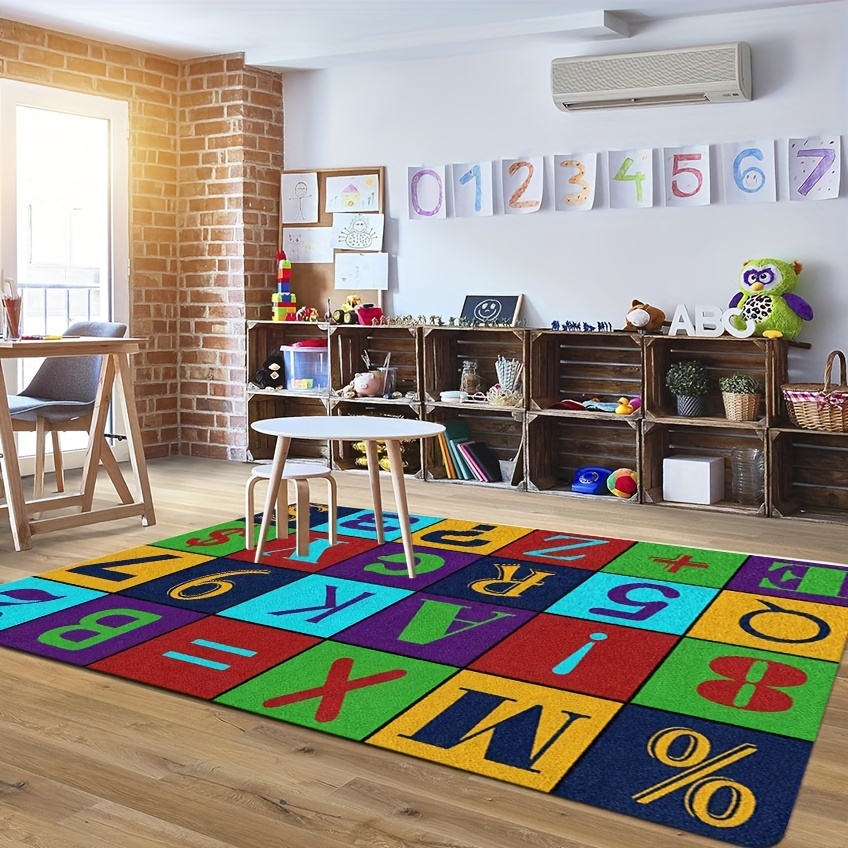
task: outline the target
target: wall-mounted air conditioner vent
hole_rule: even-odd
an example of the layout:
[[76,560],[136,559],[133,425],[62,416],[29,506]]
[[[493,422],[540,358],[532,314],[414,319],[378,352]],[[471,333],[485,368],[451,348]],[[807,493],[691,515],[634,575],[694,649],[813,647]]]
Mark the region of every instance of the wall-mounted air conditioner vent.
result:
[[557,107],[564,111],[706,102],[731,102],[751,99],[751,54],[748,44],[738,43],[640,53],[553,59],[551,70],[552,96]]

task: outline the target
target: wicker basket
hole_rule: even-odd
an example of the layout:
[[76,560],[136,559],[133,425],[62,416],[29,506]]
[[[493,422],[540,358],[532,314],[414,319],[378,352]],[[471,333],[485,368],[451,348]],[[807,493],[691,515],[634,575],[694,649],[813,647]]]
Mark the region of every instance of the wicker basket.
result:
[[758,393],[740,393],[722,392],[722,398],[727,419],[738,421],[752,421],[757,419],[761,400],[761,395]]
[[[834,432],[848,432],[848,385],[846,385],[846,357],[841,351],[837,350],[830,353],[826,361],[823,385],[811,383],[785,384],[781,386],[790,419],[795,426],[806,429],[824,430]],[[834,361],[838,358],[840,362],[840,385],[832,385],[832,372]]]

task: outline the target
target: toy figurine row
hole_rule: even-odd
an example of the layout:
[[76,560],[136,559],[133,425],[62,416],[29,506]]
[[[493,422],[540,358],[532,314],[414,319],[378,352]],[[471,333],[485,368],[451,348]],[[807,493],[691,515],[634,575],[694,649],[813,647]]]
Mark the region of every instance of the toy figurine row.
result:
[[571,331],[594,332],[613,332],[613,326],[611,322],[605,321],[599,321],[596,325],[585,322],[569,321],[560,322],[555,320],[551,322],[551,329],[555,331]]

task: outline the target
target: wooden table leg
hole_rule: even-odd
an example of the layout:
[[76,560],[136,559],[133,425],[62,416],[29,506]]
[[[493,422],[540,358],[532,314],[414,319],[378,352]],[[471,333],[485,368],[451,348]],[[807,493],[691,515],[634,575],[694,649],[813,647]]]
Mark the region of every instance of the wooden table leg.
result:
[[415,579],[415,558],[412,541],[403,469],[403,463],[400,443],[396,440],[387,440],[386,446],[389,459],[391,476],[395,495],[396,507],[407,567],[408,574],[411,579]]
[[380,469],[376,441],[365,441],[365,446],[371,489],[377,539],[378,544],[383,544],[385,540],[381,492],[379,476]]
[[16,551],[27,550],[32,548],[31,528],[23,491],[17,451],[8,402],[5,379],[0,366],[0,454],[0,464],[8,507],[11,530]]
[[115,354],[126,419],[127,435],[131,462],[139,489],[141,500],[145,508],[142,517],[142,525],[147,526],[154,526],[156,521],[143,447],[143,442],[137,412],[137,407],[129,358],[129,354]]
[[274,510],[278,492],[282,481],[282,474],[291,441],[288,437],[279,436],[276,443],[264,508],[254,560],[255,563],[260,563],[264,549],[265,540],[270,524],[271,516]]
[[112,395],[112,388],[115,377],[115,366],[111,356],[103,356],[97,391],[92,415],[87,448],[83,468],[81,488],[82,499],[81,512],[88,512],[92,510],[97,471],[100,463],[100,452],[105,430],[106,422]]
[[297,555],[301,557],[308,557],[309,549],[310,523],[310,488],[308,479],[295,479],[296,493],[296,547]]

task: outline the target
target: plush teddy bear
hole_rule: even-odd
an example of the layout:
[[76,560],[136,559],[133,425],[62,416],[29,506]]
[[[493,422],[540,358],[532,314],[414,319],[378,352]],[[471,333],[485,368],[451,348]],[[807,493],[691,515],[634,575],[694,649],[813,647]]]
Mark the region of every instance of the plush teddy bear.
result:
[[664,312],[658,308],[634,299],[631,306],[626,315],[626,323],[624,329],[628,331],[649,332],[661,332],[666,317]]
[[262,366],[256,373],[254,381],[261,389],[270,389],[285,388],[284,365],[284,360],[282,354],[278,351],[274,351],[267,358]]

